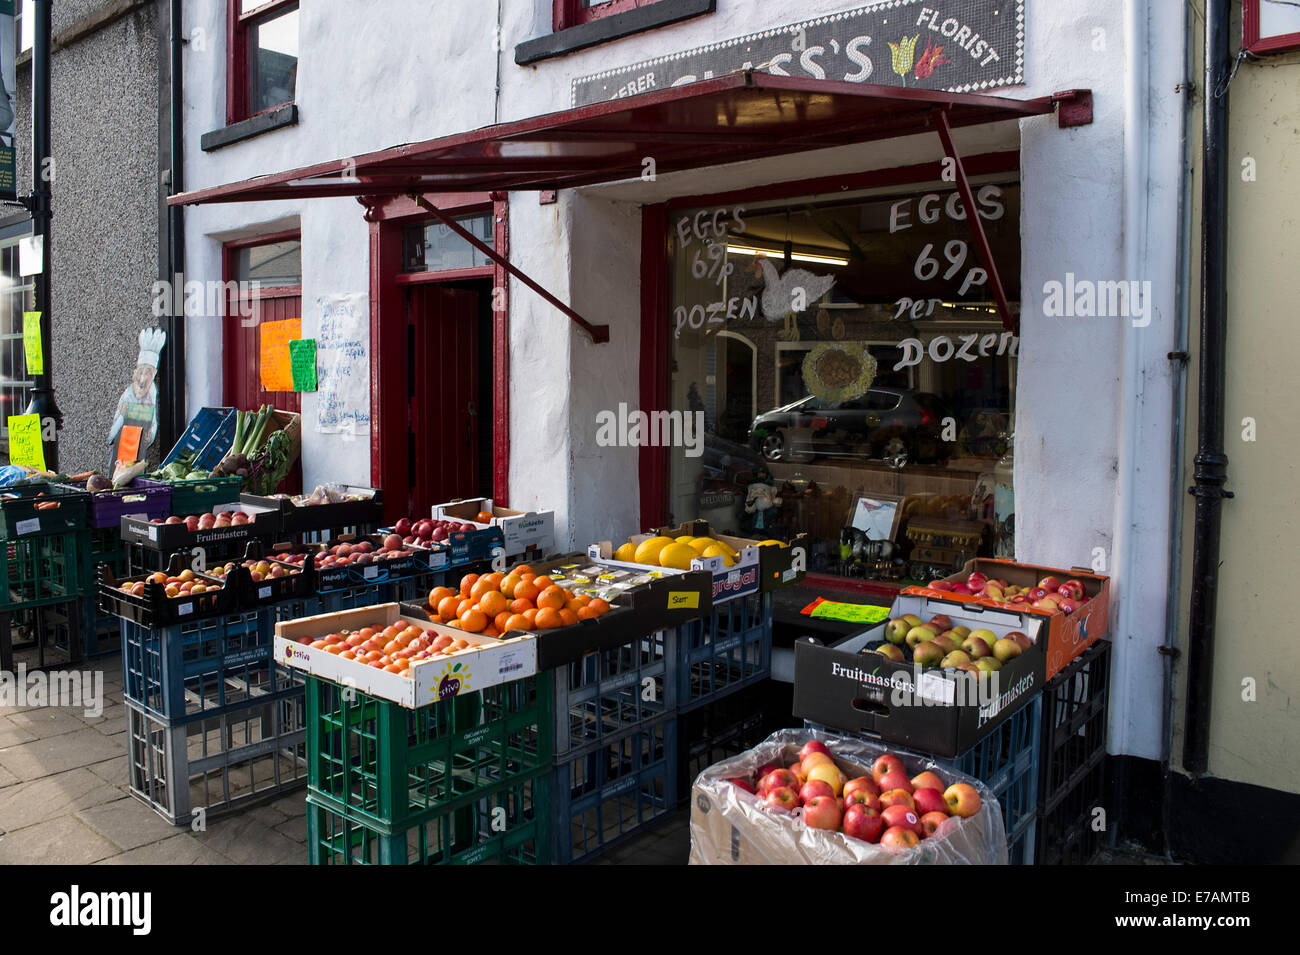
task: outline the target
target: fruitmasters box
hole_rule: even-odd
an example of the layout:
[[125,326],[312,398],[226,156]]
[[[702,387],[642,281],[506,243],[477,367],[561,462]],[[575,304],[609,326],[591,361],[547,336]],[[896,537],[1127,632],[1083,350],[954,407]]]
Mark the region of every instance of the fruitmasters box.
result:
[[961,670],[930,668],[918,671],[910,662],[895,662],[871,651],[885,642],[885,622],[828,646],[803,637],[795,642],[794,716],[824,725],[945,757],[957,756],[978,742],[1041,689],[1046,679],[1048,617],[1040,614],[999,609],[946,594],[910,588],[898,596],[891,609],[891,619],[912,613],[925,622],[940,614],[950,617],[954,626],[990,630],[999,638],[1016,631],[1026,634],[1034,645],[1004,663],[999,671],[986,677]]
[[[432,517],[436,519],[450,519],[473,524],[480,527],[495,526],[501,528],[506,556],[514,556],[533,550],[543,555],[553,551],[555,544],[554,514],[551,510],[532,512],[519,511],[495,506],[492,499],[481,498],[460,500],[432,506]],[[486,524],[476,519],[480,513],[492,513],[492,520]]]
[[156,523],[136,517],[126,516],[121,519],[120,535],[126,543],[138,543],[147,549],[165,552],[173,552],[211,543],[241,540],[255,540],[270,541],[280,533],[280,511],[255,505],[232,502],[216,505],[211,509],[214,514],[243,511],[250,517],[248,523],[190,531],[184,523]]
[[[274,655],[277,662],[410,708],[415,709],[446,699],[537,674],[537,642],[533,633],[498,639],[403,616],[398,604],[390,603],[276,623]],[[409,667],[410,676],[385,671],[297,642],[302,638],[317,638],[346,629],[354,631],[372,625],[386,626],[400,621],[467,641],[480,649],[415,662]]]
[[[1006,580],[1010,585],[1032,587],[1045,577],[1055,577],[1061,580],[1076,579],[1084,585],[1085,598],[1080,607],[1071,614],[1029,610],[1033,614],[1049,621],[1045,679],[1051,679],[1089,646],[1108,635],[1110,586],[1108,577],[1079,569],[1065,570],[1016,562],[1004,559],[978,558],[969,561],[961,571],[945,578],[952,582],[965,582],[971,573],[977,571],[989,578]],[[909,589],[932,596],[941,595],[949,598],[1000,606],[996,601],[937,591],[927,587]]]

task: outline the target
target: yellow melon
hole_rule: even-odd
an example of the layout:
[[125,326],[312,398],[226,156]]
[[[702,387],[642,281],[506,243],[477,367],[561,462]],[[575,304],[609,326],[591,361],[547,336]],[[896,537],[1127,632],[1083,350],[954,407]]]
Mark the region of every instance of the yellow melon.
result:
[[689,545],[697,554],[702,555],[706,549],[716,543],[712,538],[706,537],[696,537],[689,540]]
[[660,536],[650,538],[638,545],[635,551],[634,562],[640,564],[659,566],[659,552],[668,545],[674,543],[671,538]]
[[658,554],[660,566],[682,570],[689,570],[692,560],[698,556],[693,548],[687,543],[675,542],[664,547]]
[[708,547],[704,552],[702,556],[707,557],[723,557],[724,566],[730,567],[736,563],[735,559],[724,551],[719,541],[715,542],[712,546]]
[[617,548],[614,554],[614,559],[623,562],[635,562],[636,547],[630,541]]

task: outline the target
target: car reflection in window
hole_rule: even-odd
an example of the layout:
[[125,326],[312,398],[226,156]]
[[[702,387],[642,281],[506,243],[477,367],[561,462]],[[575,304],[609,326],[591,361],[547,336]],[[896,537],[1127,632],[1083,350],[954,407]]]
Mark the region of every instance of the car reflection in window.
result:
[[872,388],[859,397],[839,403],[829,403],[810,395],[758,416],[750,428],[750,446],[768,462],[806,462],[820,456],[842,458],[881,459],[905,454],[908,462],[927,463],[939,462],[949,455],[940,436],[946,414],[940,399],[933,394],[900,389]]

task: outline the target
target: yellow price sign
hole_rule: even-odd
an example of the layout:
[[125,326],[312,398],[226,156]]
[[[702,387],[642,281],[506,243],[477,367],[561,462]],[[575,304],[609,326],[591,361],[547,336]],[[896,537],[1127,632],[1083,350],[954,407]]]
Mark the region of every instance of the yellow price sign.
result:
[[43,446],[40,415],[36,414],[13,415],[8,418],[10,463],[46,470]]
[[672,610],[679,609],[698,609],[699,605],[699,592],[670,592],[668,595],[668,609]]
[[41,333],[41,311],[23,312],[23,335],[26,366],[28,375],[33,376],[43,375],[43,349]]

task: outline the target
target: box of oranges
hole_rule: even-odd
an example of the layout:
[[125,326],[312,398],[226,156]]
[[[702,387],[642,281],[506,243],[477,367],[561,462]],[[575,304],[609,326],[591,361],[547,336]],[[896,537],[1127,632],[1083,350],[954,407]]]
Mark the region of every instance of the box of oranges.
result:
[[543,555],[553,552],[555,544],[554,511],[524,512],[496,506],[491,498],[460,500],[432,506],[433,519],[451,519],[475,524],[481,527],[495,526],[501,528],[506,556],[518,556],[530,551]]
[[505,639],[403,615],[399,604],[389,603],[276,623],[274,652],[277,662],[413,709],[495,685],[537,674],[536,636],[521,632]]
[[410,616],[488,636],[508,638],[532,632],[538,639],[538,670],[546,670],[581,658],[585,653],[608,648],[700,616],[710,610],[710,576],[702,572],[680,572],[658,576],[595,565],[585,565],[572,558],[561,558],[544,563],[519,565],[503,573],[466,574],[456,586],[434,587],[424,605],[404,604],[403,609]]

